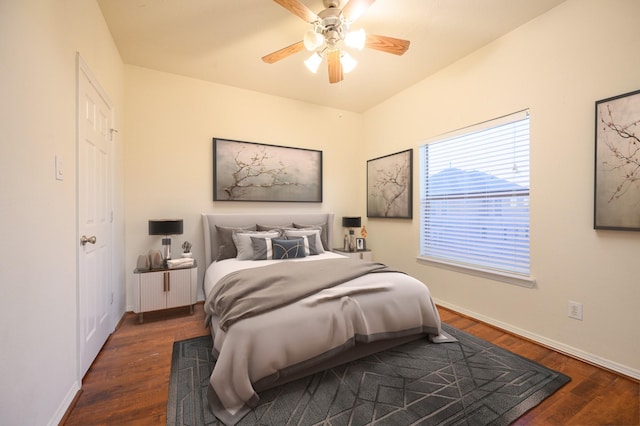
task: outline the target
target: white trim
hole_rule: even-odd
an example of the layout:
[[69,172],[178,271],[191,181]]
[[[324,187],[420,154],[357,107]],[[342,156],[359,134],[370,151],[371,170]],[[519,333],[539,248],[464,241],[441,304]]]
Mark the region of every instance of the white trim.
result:
[[528,288],[536,288],[536,281],[534,277],[530,276],[516,274],[503,271],[482,268],[474,265],[469,265],[440,259],[417,256],[418,262],[427,265],[480,277],[492,280],[499,281]]
[[500,125],[528,118],[530,113],[528,108],[517,112],[516,112],[499,117],[491,119],[448,132],[443,133],[429,138],[423,141],[420,145],[420,147],[435,141],[441,141],[453,138],[465,134],[477,132],[486,129],[496,127]]
[[525,330],[463,308],[434,298],[436,304],[448,309],[473,318],[511,333],[547,347],[559,352],[580,360],[618,373],[636,380],[640,380],[640,370],[624,365],[618,363],[565,344]]
[[[76,52],[77,64],[77,70],[85,74],[90,83],[91,83],[107,105],[112,112],[113,110],[113,105],[109,97],[96,78],[86,62],[82,57],[79,52]],[[113,123],[111,127],[113,128]],[[79,78],[79,74],[77,77]],[[76,81],[76,85],[78,84]]]
[[46,425],[51,426],[59,426],[60,422],[73,402],[74,399],[78,393],[81,389],[78,381],[74,381],[71,387],[61,402],[53,416]]

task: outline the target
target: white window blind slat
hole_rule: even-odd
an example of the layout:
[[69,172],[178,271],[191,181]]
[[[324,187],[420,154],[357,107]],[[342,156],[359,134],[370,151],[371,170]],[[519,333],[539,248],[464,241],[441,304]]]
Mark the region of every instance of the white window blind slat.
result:
[[441,259],[446,261],[526,275],[530,274],[529,213],[529,117],[528,110],[442,136],[420,146],[421,206],[421,257]]

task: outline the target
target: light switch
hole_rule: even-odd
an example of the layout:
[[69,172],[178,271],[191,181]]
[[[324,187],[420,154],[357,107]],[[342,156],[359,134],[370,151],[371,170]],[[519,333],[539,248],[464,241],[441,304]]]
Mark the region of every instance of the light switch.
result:
[[63,180],[63,162],[61,157],[56,155],[55,158],[55,175],[57,180]]

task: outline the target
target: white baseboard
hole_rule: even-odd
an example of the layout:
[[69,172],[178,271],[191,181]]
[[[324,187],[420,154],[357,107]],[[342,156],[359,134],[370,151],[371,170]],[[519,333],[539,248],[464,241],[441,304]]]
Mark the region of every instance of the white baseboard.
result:
[[77,381],[74,382],[56,411],[51,419],[47,424],[50,426],[55,426],[59,425],[67,410],[69,408],[77,394],[81,390],[80,385]]
[[624,375],[640,381],[640,370],[635,369],[581,350],[565,344],[527,331],[511,325],[460,307],[434,298],[436,304],[494,326],[530,340],[560,352],[578,359]]

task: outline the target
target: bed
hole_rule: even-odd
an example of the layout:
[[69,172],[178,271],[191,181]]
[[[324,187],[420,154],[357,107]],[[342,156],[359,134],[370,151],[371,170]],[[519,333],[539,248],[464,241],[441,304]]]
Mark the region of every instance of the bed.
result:
[[248,413],[258,400],[260,391],[420,338],[435,337],[441,333],[439,316],[426,285],[409,276],[378,263],[352,259],[331,251],[335,215],[328,213],[244,214],[203,214],[206,268],[204,283],[206,324],[210,329],[214,344],[213,352],[216,362],[208,384],[209,406],[218,419],[227,425],[233,425]]

